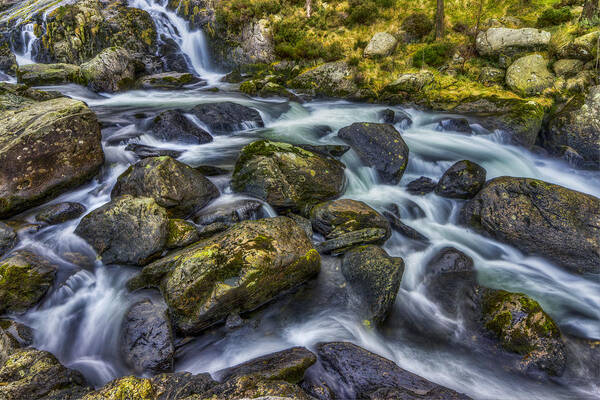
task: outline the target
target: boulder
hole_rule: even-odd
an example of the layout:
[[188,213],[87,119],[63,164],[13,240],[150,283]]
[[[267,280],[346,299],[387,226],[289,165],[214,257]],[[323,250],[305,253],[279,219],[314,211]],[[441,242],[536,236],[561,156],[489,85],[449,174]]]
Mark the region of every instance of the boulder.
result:
[[358,230],[349,232],[331,239],[326,240],[318,244],[316,247],[319,253],[330,253],[333,255],[337,255],[341,254],[355,246],[360,245],[374,243],[382,243],[382,238],[389,234],[387,230],[382,228],[365,228]]
[[463,133],[473,133],[469,123],[467,119],[463,118],[448,118],[440,121],[437,126],[437,130],[442,131],[447,131]]
[[197,224],[206,226],[216,223],[222,223],[228,225],[232,225],[245,220],[257,219],[260,214],[260,211],[263,205],[260,201],[245,199],[241,199],[230,202],[214,204],[208,206],[194,215],[193,219]]
[[513,55],[524,52],[531,51],[544,50],[547,48],[551,38],[551,33],[539,29],[531,28],[512,29],[501,27],[487,29],[479,33],[476,39],[476,48],[479,54],[486,56],[490,56],[497,57],[503,55]]
[[94,91],[112,93],[128,89],[134,86],[136,71],[138,68],[137,63],[132,57],[128,51],[120,47],[111,47],[102,51],[95,57],[89,61],[81,65],[81,74],[88,87]]
[[[101,145],[100,125],[95,115],[83,102],[66,98],[58,98],[36,102],[29,98],[21,98],[18,108],[6,109],[0,112],[0,218],[10,216],[38,204],[80,184],[94,176],[104,162],[104,156]],[[29,96],[44,99],[44,92],[27,92]],[[14,88],[16,92],[22,92],[20,88]],[[5,96],[11,97],[10,90]],[[4,97],[0,89],[0,98]]]
[[482,67],[479,76],[479,81],[485,85],[503,84],[505,81],[505,70],[503,69],[492,67]]
[[264,123],[258,111],[252,108],[231,102],[221,102],[219,103],[208,103],[198,105],[192,109],[192,113],[207,126],[211,133],[216,134],[225,134],[240,130],[246,129],[250,127],[264,127]]
[[4,72],[9,75],[13,76],[16,74],[18,67],[14,53],[11,50],[9,43],[5,42],[6,43],[0,43],[0,71]]
[[414,93],[418,92],[426,86],[434,81],[434,77],[432,73],[428,71],[421,71],[416,73],[409,73],[401,75],[394,81],[386,86],[384,90],[391,92],[396,92],[398,91],[403,92]]
[[562,59],[557,61],[553,65],[553,69],[556,76],[566,78],[570,78],[576,75],[581,71],[582,71],[584,66],[584,62],[580,60],[574,59]]
[[225,382],[214,387],[202,394],[202,398],[209,399],[219,399],[244,400],[248,399],[275,400],[314,400],[309,396],[297,385],[281,380],[267,380],[258,376],[250,376],[235,377]]
[[339,130],[338,136],[349,144],[358,155],[362,162],[376,170],[381,178],[385,183],[396,184],[400,181],[408,162],[409,149],[399,132],[395,129],[393,125],[386,124],[366,123],[355,123]]
[[600,34],[600,30],[593,31],[584,35],[577,37],[573,35],[574,32],[570,29],[566,28],[558,31],[553,35],[550,44],[552,54],[558,59],[578,59],[584,61],[594,60],[597,55],[597,41]]
[[134,165],[129,167],[124,173],[120,175],[111,193],[111,198],[127,195],[138,197],[148,197],[154,199],[158,205],[166,209],[170,215],[182,217],[188,216],[199,210],[220,195],[217,187],[199,172],[185,164],[175,160],[170,157],[164,156],[143,159]]
[[183,153],[182,151],[165,149],[133,143],[131,143],[126,146],[124,150],[132,152],[141,159],[157,157],[162,157],[167,156],[175,159],[179,157]]
[[0,261],[0,313],[11,312],[22,312],[38,303],[44,296],[53,284],[56,271],[56,267],[44,259],[29,251],[25,250],[17,250],[9,256]]
[[52,85],[70,83],[84,83],[79,66],[70,64],[29,64],[18,67],[17,74],[18,82],[28,85],[33,86]]
[[434,191],[437,185],[437,183],[431,179],[423,176],[419,178],[408,183],[406,189],[410,194],[415,195],[422,196],[426,194],[430,193]]
[[378,112],[379,121],[383,123],[394,124],[399,124],[403,129],[407,129],[411,126],[413,122],[409,115],[405,112],[401,111],[395,111],[391,109],[386,109]]
[[342,261],[341,270],[352,291],[361,299],[365,320],[375,324],[380,324],[386,319],[394,304],[400,285],[404,269],[404,260],[399,257],[390,257],[383,248],[373,245],[366,245],[351,249],[345,253]]
[[203,129],[198,126],[189,119],[181,112],[177,110],[169,110],[161,113],[154,118],[150,128],[152,135],[163,141],[188,143],[195,144],[202,144],[211,142],[213,139],[211,135]]
[[387,210],[382,213],[390,223],[393,230],[398,232],[404,236],[410,239],[420,242],[425,243],[429,243],[429,239],[418,231],[407,225],[395,214]]
[[509,66],[506,75],[506,83],[509,88],[520,95],[526,97],[540,94],[546,89],[551,87],[554,83],[554,75],[547,69],[548,60],[538,54],[532,54],[518,59]]
[[344,61],[338,61],[323,64],[303,72],[291,81],[291,86],[317,96],[336,97],[349,97],[357,92],[358,88],[353,80],[354,72],[352,68]]
[[301,144],[296,145],[310,152],[317,153],[323,155],[327,157],[340,158],[348,151],[352,148],[346,145],[321,145]]
[[[308,370],[305,381],[302,385],[309,393],[319,399],[331,398],[350,399],[423,399],[466,400],[471,398],[436,384],[401,368],[392,361],[372,353],[351,343],[343,342],[332,342],[317,344],[317,353],[321,370],[314,367]],[[325,397],[318,393],[331,393],[333,397]]]
[[125,316],[121,327],[120,340],[120,348],[128,366],[138,373],[150,372],[155,373],[172,370],[175,351],[169,318],[166,312],[166,307],[155,304],[149,300],[143,300],[132,305]]
[[15,247],[18,241],[18,236],[14,229],[8,225],[0,221],[0,257],[9,252],[13,248]]
[[486,181],[486,170],[477,164],[468,160],[462,160],[452,165],[443,175],[440,179],[435,189],[436,194],[445,197],[459,199],[469,199],[475,196],[482,188]]
[[166,72],[163,73],[145,76],[138,79],[135,84],[135,87],[141,89],[169,89],[167,90],[180,89],[186,85],[187,85],[199,82],[199,79],[194,76],[193,74],[185,72]]
[[232,187],[237,192],[243,192],[263,200],[278,210],[290,210],[296,212],[305,212],[314,204],[337,197],[342,193],[346,182],[344,172],[345,166],[337,160],[325,157],[290,144],[261,140],[244,146],[236,163],[232,178]]
[[9,320],[0,320],[0,367],[5,363],[7,359],[19,349],[26,346],[31,346],[33,337],[31,329],[17,322]]
[[489,181],[479,193],[462,208],[461,220],[470,226],[494,238],[512,245],[528,254],[534,254],[542,256],[570,271],[580,273],[587,272],[600,273],[600,199],[556,185],[538,180],[525,178],[501,177]]
[[196,334],[217,323],[222,322],[233,312],[249,311],[271,300],[282,292],[302,283],[319,272],[320,258],[302,228],[286,216],[253,221],[244,221],[224,232],[176,252],[145,267],[139,275],[129,282],[128,288],[159,287],[169,308],[174,325],[183,335]]
[[377,32],[371,39],[364,51],[364,56],[368,58],[386,57],[393,53],[397,45],[398,41],[394,36],[386,32]]
[[591,167],[600,167],[600,120],[598,116],[600,112],[600,85],[591,88],[587,96],[582,95],[576,95],[561,109],[550,117],[542,136],[542,142],[545,148],[556,154],[561,154],[567,146],[575,151]]
[[168,216],[167,211],[150,198],[136,198],[126,195],[114,199],[110,202],[94,210],[85,216],[74,232],[88,242],[101,257],[105,264],[121,263],[126,264],[143,265],[163,250],[166,244],[168,229]]
[[168,232],[166,247],[170,249],[185,247],[200,240],[200,235],[198,230],[195,225],[185,220],[179,219],[169,219]]
[[42,222],[51,225],[58,224],[77,218],[83,214],[86,210],[85,206],[79,203],[73,202],[64,202],[50,205],[42,208],[35,216],[36,221]]

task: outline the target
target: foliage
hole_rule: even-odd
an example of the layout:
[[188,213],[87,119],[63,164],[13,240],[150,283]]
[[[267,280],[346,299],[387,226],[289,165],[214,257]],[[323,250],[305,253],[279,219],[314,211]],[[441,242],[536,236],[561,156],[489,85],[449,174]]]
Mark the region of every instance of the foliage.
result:
[[430,17],[424,13],[419,12],[411,14],[404,19],[401,26],[404,31],[412,38],[416,40],[420,40],[431,32],[433,28],[433,23]]
[[573,17],[569,7],[563,7],[558,9],[552,8],[548,8],[542,12],[537,21],[537,26],[541,28],[542,27],[555,26],[570,21]]
[[225,2],[220,2],[216,12],[216,18],[218,23],[227,27],[234,32],[239,32],[245,24],[263,17],[270,14],[277,14],[281,9],[281,2],[277,0],[232,0]]
[[344,52],[340,42],[336,41],[326,45],[315,39],[314,35],[310,35],[306,26],[304,26],[307,20],[298,18],[293,18],[288,20],[282,20],[274,25],[273,35],[275,46],[275,52],[280,57],[294,60],[311,59],[317,59],[321,58],[327,61],[333,61],[342,58]]
[[454,46],[448,43],[432,43],[421,48],[413,54],[412,61],[413,65],[418,68],[422,67],[425,65],[432,67],[438,67],[443,65],[451,56],[454,49]]

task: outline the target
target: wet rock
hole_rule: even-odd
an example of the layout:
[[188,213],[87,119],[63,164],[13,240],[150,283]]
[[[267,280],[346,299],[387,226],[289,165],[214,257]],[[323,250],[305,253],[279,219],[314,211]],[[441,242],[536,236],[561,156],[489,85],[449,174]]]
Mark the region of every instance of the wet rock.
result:
[[154,393],[158,400],[181,399],[194,399],[194,395],[201,394],[209,390],[218,383],[212,379],[210,374],[205,373],[194,375],[188,372],[177,372],[175,373],[165,373],[156,375],[150,380]]
[[312,238],[314,233],[312,227],[311,221],[308,219],[296,214],[290,213],[286,215],[293,220],[300,226],[302,227],[306,234],[308,238]]
[[168,233],[168,218],[167,211],[150,198],[136,198],[126,195],[114,199],[103,206],[94,210],[85,216],[74,232],[88,242],[101,257],[105,264],[121,263],[126,264],[142,265],[146,263],[165,247]]
[[141,89],[169,89],[167,90],[180,89],[186,85],[187,85],[199,82],[200,80],[191,73],[183,72],[167,72],[163,73],[145,76],[138,79],[135,84],[135,87]]
[[316,247],[319,253],[330,253],[333,255],[338,255],[357,245],[376,243],[381,243],[383,237],[385,237],[389,232],[382,228],[367,228],[342,234],[332,239],[326,240],[318,244]]
[[252,108],[231,102],[221,102],[219,103],[214,103],[200,104],[192,109],[192,113],[201,121],[206,125],[213,134],[225,134],[251,127],[264,127],[264,123],[258,111]]
[[37,213],[35,217],[37,221],[46,223],[50,225],[58,224],[77,218],[83,214],[86,210],[85,206],[79,203],[73,202],[64,202],[62,203],[53,204],[43,208]]
[[496,28],[491,28],[478,34],[476,41],[476,46],[478,53],[484,56],[514,55],[523,52],[541,50],[545,50],[548,46],[551,36],[550,32],[532,28],[512,29],[500,27]]
[[215,176],[226,175],[232,172],[228,169],[215,166],[207,165],[201,165],[197,167],[194,168],[205,176]]
[[299,383],[303,379],[305,371],[316,362],[316,356],[304,347],[294,347],[288,349],[256,358],[236,366],[221,370],[215,373],[215,377],[220,381],[226,381],[235,377],[256,376],[268,380],[279,380],[291,383]]
[[33,86],[52,85],[70,83],[84,83],[79,66],[70,64],[30,64],[21,66],[17,71],[17,76],[18,82],[28,85]]
[[0,88],[0,103],[3,96],[11,97],[22,93],[29,97],[20,97],[18,108],[6,109],[0,112],[0,196],[0,217],[7,217],[50,199],[67,190],[77,186],[95,175],[105,160],[101,145],[100,125],[94,113],[82,102],[66,98],[59,98],[37,102],[28,96],[44,99],[53,95],[37,91],[32,92],[18,87],[4,87],[9,89],[3,92]]
[[299,147],[284,143],[261,140],[250,144],[243,148],[236,164],[232,179],[232,186],[235,191],[249,194],[265,201],[278,210],[289,210],[295,212],[304,212],[314,204],[337,197],[341,194],[345,186],[344,165],[338,161],[305,150]]
[[380,324],[386,319],[394,304],[400,285],[404,269],[404,261],[398,257],[390,257],[382,247],[367,245],[348,250],[344,255],[341,267],[341,271],[352,289],[361,299],[366,309],[364,316],[366,320],[375,324]]
[[155,147],[149,146],[134,143],[130,143],[125,147],[125,151],[129,151],[133,152],[141,159],[157,157],[163,157],[165,156],[173,158],[177,158],[183,153],[180,151],[163,149]]
[[377,32],[371,39],[364,51],[364,56],[368,58],[372,58],[383,57],[389,56],[395,50],[398,40],[392,35],[386,32]]
[[261,213],[260,212],[262,205],[260,201],[243,199],[227,203],[221,203],[208,206],[194,215],[194,221],[200,225],[210,225],[214,223],[223,223],[227,225],[231,225],[246,220],[257,219]]
[[169,219],[168,232],[166,247],[170,249],[185,247],[200,240],[200,235],[195,225],[187,221],[180,219]]
[[81,65],[81,73],[89,88],[95,91],[111,93],[128,89],[133,87],[135,82],[136,73],[139,67],[128,51],[120,47],[112,47],[104,50],[91,60]]
[[393,213],[389,211],[384,211],[383,215],[388,219],[392,228],[406,237],[413,240],[425,243],[429,243],[429,239],[425,236],[416,230],[409,226],[403,223],[399,217]]
[[600,272],[600,200],[592,196],[538,180],[525,178],[499,177],[488,182],[475,198],[466,203],[461,212],[461,220],[475,229],[501,241],[506,242],[529,254],[536,254],[544,257],[570,271],[581,273],[585,272],[596,273]]
[[0,304],[0,313],[9,312],[22,312],[38,303],[44,296],[51,287],[55,277],[56,267],[41,257],[27,250],[18,250],[0,262]]
[[381,393],[382,388],[386,388],[395,392],[392,398],[405,399],[426,399],[465,400],[469,397],[434,383],[401,368],[393,362],[350,343],[342,342],[332,342],[317,344],[317,352],[321,369],[314,367],[308,370],[303,387],[310,390],[310,394],[320,399],[330,398],[319,394],[319,392],[328,392],[332,394],[332,398],[352,399],[359,398],[380,398],[374,396]]
[[345,61],[337,61],[323,64],[315,68],[310,69],[302,73],[292,80],[291,85],[295,88],[300,89],[314,95],[332,97],[347,97],[352,95],[357,92],[358,88],[352,79],[354,72],[352,68]]
[[252,399],[277,400],[286,400],[290,399],[299,400],[313,400],[298,386],[285,381],[277,380],[269,380],[256,376],[243,376],[239,377],[235,377],[221,384],[214,387],[201,396],[208,398],[239,400]]
[[443,197],[461,199],[468,199],[474,197],[483,187],[486,181],[486,170],[477,164],[467,160],[462,160],[452,165],[443,175],[440,179],[435,189],[435,193]]
[[524,97],[537,95],[553,85],[555,77],[547,68],[548,60],[538,54],[533,54],[518,59],[507,68],[506,79],[506,84],[510,89]]
[[216,222],[211,224],[199,227],[198,230],[201,239],[206,239],[214,236],[219,233],[226,231],[230,226],[230,225],[220,222]]
[[134,370],[139,373],[147,372],[154,373],[172,370],[175,350],[169,319],[165,308],[146,299],[131,306],[124,318],[121,328],[120,348],[126,362]]
[[0,398],[8,400],[37,399],[55,399],[74,400],[79,399],[89,390],[83,376],[77,371],[66,368],[49,352],[29,348],[15,351],[0,368]]
[[343,156],[346,152],[350,150],[350,146],[342,145],[318,145],[302,144],[296,145],[310,152],[320,154],[328,157],[339,158]]
[[211,135],[188,119],[182,112],[175,110],[169,110],[161,113],[153,119],[150,130],[154,136],[163,141],[171,141],[195,144],[202,144],[212,142],[213,139]]
[[0,367],[5,363],[7,359],[19,349],[23,347],[31,345],[33,337],[31,329],[20,323],[9,320],[0,320]]
[[18,236],[14,229],[8,225],[7,225],[0,221],[0,257],[9,252],[13,248],[15,247],[18,241]]
[[128,377],[119,378],[108,383],[101,388],[84,396],[81,400],[104,400],[121,398],[122,399],[142,399],[155,400],[155,396],[154,389],[150,379],[127,376]]
[[448,118],[440,121],[437,126],[437,130],[442,131],[447,131],[463,133],[472,133],[472,130],[468,121],[464,118]]
[[431,179],[426,177],[421,177],[412,181],[407,185],[406,190],[411,194],[421,196],[430,193],[434,191],[437,185],[437,183]]
[[13,76],[16,74],[18,66],[15,56],[11,50],[9,43],[5,42],[6,43],[0,43],[0,71],[2,71],[9,75]]
[[124,195],[129,195],[139,197],[149,197],[154,199],[159,206],[163,207],[173,216],[185,217],[202,208],[218,196],[219,192],[215,185],[196,170],[170,157],[162,157],[148,158],[140,161],[126,170],[118,179],[111,193],[112,199]]
[[355,123],[347,127],[340,129],[338,136],[350,144],[353,149],[364,163],[374,168],[385,183],[396,184],[400,181],[408,162],[409,150],[401,135],[392,125],[386,124],[362,123]]
[[556,113],[552,115],[542,136],[544,147],[554,153],[563,154],[565,145],[571,148],[583,159],[583,166],[600,167],[600,120],[598,116],[600,112],[600,85],[591,88],[587,96],[582,94],[574,96],[565,106]]
[[409,115],[402,111],[395,111],[390,109],[386,109],[379,112],[378,115],[380,122],[390,124],[399,124],[403,129],[407,129],[411,126],[413,122]]
[[136,277],[129,282],[129,288],[160,287],[169,308],[171,317],[178,331],[184,334],[196,334],[213,325],[224,321],[231,312],[243,312],[251,310],[269,301],[279,294],[305,281],[319,272],[321,258],[313,248],[303,229],[286,216],[252,221],[244,221],[224,232],[174,253],[149,265]]

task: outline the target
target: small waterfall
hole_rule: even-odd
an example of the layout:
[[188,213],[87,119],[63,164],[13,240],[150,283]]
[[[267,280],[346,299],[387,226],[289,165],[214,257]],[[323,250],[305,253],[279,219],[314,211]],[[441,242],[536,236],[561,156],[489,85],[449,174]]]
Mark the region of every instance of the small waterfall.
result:
[[32,52],[33,46],[37,38],[34,33],[34,23],[28,23],[22,27],[21,32],[21,41],[23,48],[22,52],[15,51],[14,50],[18,65],[23,65],[30,64],[34,63],[32,56]]

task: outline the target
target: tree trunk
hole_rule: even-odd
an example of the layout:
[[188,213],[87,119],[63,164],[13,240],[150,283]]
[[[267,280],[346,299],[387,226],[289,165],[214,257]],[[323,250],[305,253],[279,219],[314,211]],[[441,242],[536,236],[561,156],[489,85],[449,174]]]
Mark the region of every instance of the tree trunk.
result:
[[444,11],[444,0],[437,0],[437,6],[435,22],[435,30],[436,28],[435,34],[436,40],[443,38],[444,34],[444,20],[445,16]]
[[306,14],[307,18],[310,18],[312,13],[312,0],[306,0],[305,6],[306,10]]
[[599,13],[598,0],[585,0],[584,6],[583,9],[581,16],[581,20],[591,20],[597,17],[598,17]]

